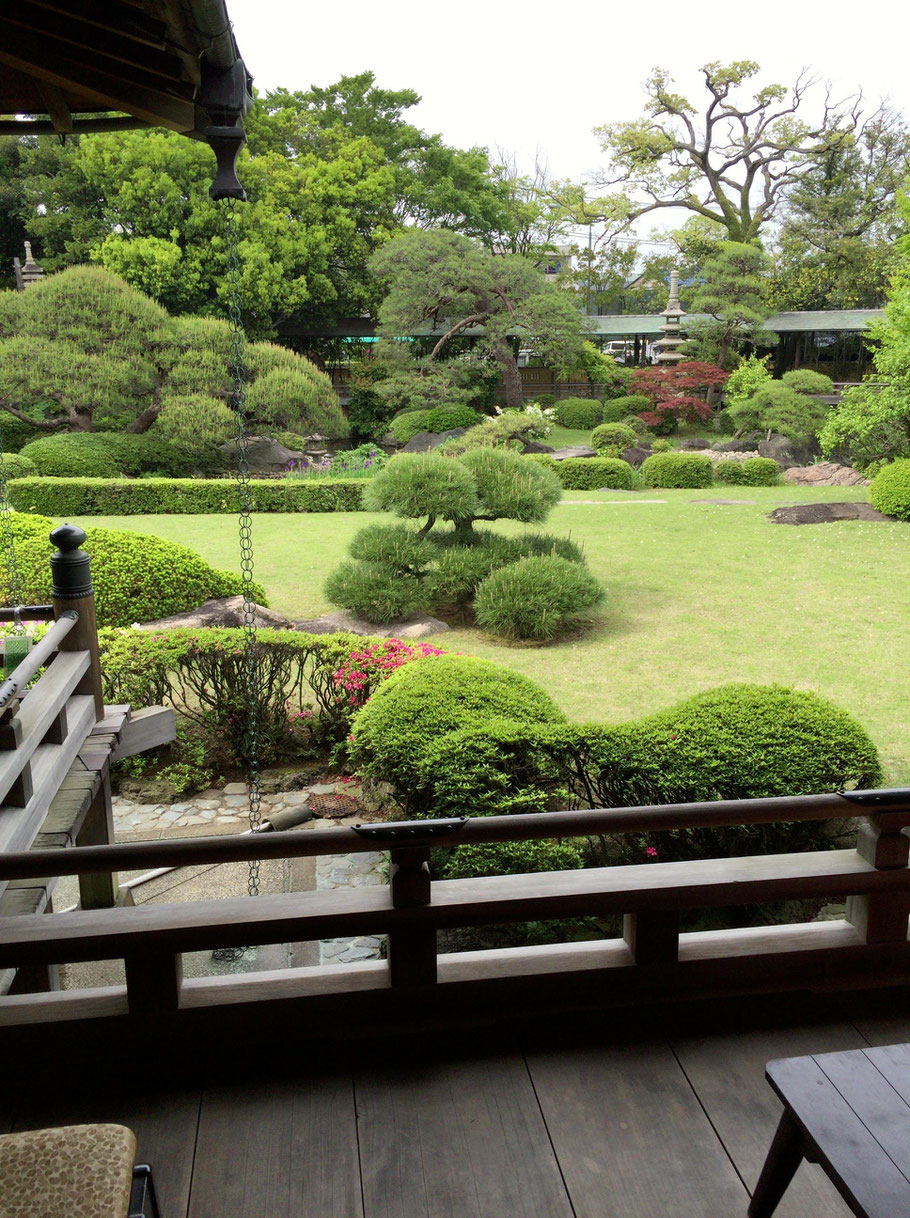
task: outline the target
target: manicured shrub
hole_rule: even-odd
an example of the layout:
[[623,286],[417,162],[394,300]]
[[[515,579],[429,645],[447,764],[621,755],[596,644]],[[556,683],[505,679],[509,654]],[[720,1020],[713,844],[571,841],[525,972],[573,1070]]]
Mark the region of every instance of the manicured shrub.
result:
[[222,444],[234,438],[237,433],[237,416],[228,404],[222,400],[202,394],[193,394],[184,396],[171,396],[165,400],[160,413],[153,426],[153,435],[194,451]]
[[628,397],[621,397],[604,402],[603,409],[603,423],[614,423],[623,422],[630,412],[627,404],[629,400]]
[[599,458],[568,458],[556,463],[558,476],[563,487],[572,490],[589,490],[605,488],[614,489],[632,489],[632,468],[626,461],[615,458],[601,457]]
[[652,441],[651,448],[654,453],[663,453],[673,451],[673,445],[667,438],[659,437]]
[[8,481],[13,479],[36,476],[37,472],[35,465],[28,457],[19,453],[9,452],[3,452],[3,474]]
[[585,567],[553,555],[526,558],[501,568],[490,575],[477,589],[474,606],[479,625],[507,638],[531,640],[539,642],[549,641],[565,630],[605,597],[604,589]]
[[443,656],[404,667],[384,683],[354,718],[350,754],[361,773],[375,780],[393,783],[396,799],[407,811],[422,810],[429,806],[419,769],[430,746],[447,733],[491,718],[505,718],[527,724],[563,722],[564,717],[547,694],[528,678],[489,661],[469,657]]
[[102,432],[64,432],[32,441],[22,451],[41,475],[61,477],[117,477],[122,475],[137,476],[152,472],[168,476],[185,476],[194,471],[194,460],[185,447],[153,434],[129,434]]
[[596,427],[593,431],[591,437],[591,446],[600,453],[606,456],[617,457],[626,449],[633,446],[637,443],[638,436],[634,429],[618,422],[609,422]]
[[910,522],[910,459],[900,459],[880,470],[875,477],[870,488],[870,501],[875,508],[885,514]]
[[638,415],[643,411],[650,411],[653,405],[651,398],[643,394],[631,394],[619,400],[618,404],[624,406],[624,417],[619,421],[625,421],[625,416],[630,415]]
[[495,446],[523,451],[529,442],[546,439],[552,429],[554,411],[551,407],[544,409],[535,403],[527,405],[521,410],[507,409],[493,416],[485,418],[478,424],[468,429],[463,436],[447,439],[436,449],[439,453],[449,455],[460,455],[474,448]]
[[663,488],[698,488],[711,486],[713,474],[711,460],[707,456],[699,454],[669,453],[659,453],[645,458],[640,471],[643,483],[647,486]]
[[578,842],[541,839],[529,841],[496,843],[490,845],[458,848],[450,852],[439,870],[440,878],[455,879],[579,869],[585,865],[585,851]]
[[780,477],[780,469],[776,461],[769,458],[755,457],[743,460],[727,459],[718,461],[714,466],[715,474],[718,480],[733,485],[764,486],[777,485]]
[[[197,514],[238,513],[240,504],[237,484],[231,479],[147,479],[129,480],[78,478],[23,478],[10,485],[10,503],[21,512],[41,512],[54,516],[117,515],[175,513]],[[337,479],[315,480],[252,480],[249,485],[254,509],[259,512],[325,512],[361,510],[363,489],[370,481]]]
[[[248,765],[249,702],[244,631],[240,629],[180,629],[151,631],[101,629],[99,637],[104,698],[107,703],[129,703],[136,708],[160,703],[175,707],[180,725],[189,725],[195,738],[204,741],[209,766]],[[257,631],[256,647],[260,734],[266,759],[279,759],[314,738],[324,742],[345,737],[354,707],[335,678],[354,654],[371,649],[378,642],[350,634],[310,635],[302,632],[265,629]],[[377,645],[391,647],[395,640],[383,640]]]
[[438,611],[454,606],[467,606],[472,601],[477,588],[492,571],[525,557],[554,554],[570,562],[585,563],[580,547],[568,539],[545,534],[527,534],[517,537],[505,537],[487,530],[475,530],[468,544],[460,544],[456,533],[431,533],[428,538],[436,547],[438,556],[434,569],[425,574],[424,583],[431,607]]
[[542,409],[547,409],[555,406],[557,401],[556,396],[551,393],[544,393],[537,396],[534,403],[536,405]]
[[782,383],[801,393],[813,395],[830,395],[833,391],[833,381],[826,375],[808,368],[800,368],[785,372],[781,378]]
[[557,420],[560,425],[569,429],[590,430],[599,424],[603,417],[603,403],[597,399],[565,398],[558,401],[555,407]]
[[353,559],[360,561],[375,562],[387,567],[395,574],[420,576],[436,555],[435,548],[429,540],[414,529],[402,524],[388,524],[376,523],[358,531],[351,543],[349,551]]
[[325,594],[329,600],[350,610],[357,616],[374,623],[385,624],[424,607],[425,599],[419,581],[413,576],[395,573],[388,568],[377,563],[343,561],[327,577],[323,585]]
[[479,513],[476,482],[462,463],[432,452],[424,454],[399,454],[374,478],[367,483],[364,492],[364,508],[371,511],[387,511],[406,518],[433,517],[449,520]]
[[624,416],[621,420],[621,422],[632,429],[639,437],[643,437],[649,434],[649,428],[643,419],[639,415],[634,414]]
[[421,432],[437,433],[459,428],[470,428],[479,422],[481,417],[476,411],[466,406],[455,406],[451,407],[441,407],[430,410],[411,411],[398,415],[389,425],[389,430],[399,443],[405,444],[415,435]]
[[457,460],[475,480],[480,510],[477,515],[487,519],[507,518],[527,523],[540,523],[561,499],[561,487],[558,479],[547,469],[525,461],[517,454],[509,450],[489,447],[467,451]]
[[[153,620],[193,609],[212,597],[231,597],[243,591],[240,575],[214,568],[190,549],[154,536],[90,527],[84,547],[90,558],[98,621],[100,625],[121,626]],[[42,521],[37,536],[32,525],[24,524],[28,535],[15,545],[22,593],[25,603],[46,603],[50,600],[52,583],[49,562],[51,544],[47,538],[46,521]],[[264,591],[258,583],[253,585],[253,595],[259,603],[266,604]],[[9,603],[10,592],[4,573],[0,578],[4,603]],[[13,521],[27,520],[16,514]]]
[[407,643],[395,638],[372,643],[367,642],[352,649],[332,678],[338,697],[346,704],[351,715],[363,706],[379,686],[404,664],[420,659],[435,657],[446,654],[443,650],[423,642]]
[[[0,409],[0,438],[5,453],[17,453],[27,444],[39,437],[42,433],[24,421],[17,418],[5,410]],[[12,296],[12,292],[6,292],[1,295]]]

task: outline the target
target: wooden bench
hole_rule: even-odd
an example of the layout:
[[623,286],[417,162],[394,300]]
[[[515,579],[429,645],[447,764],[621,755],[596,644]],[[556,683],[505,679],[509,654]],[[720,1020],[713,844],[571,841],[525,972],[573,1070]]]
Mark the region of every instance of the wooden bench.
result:
[[803,1158],[821,1165],[853,1213],[866,1218],[904,1218],[910,1214],[910,1044],[778,1060],[768,1064],[766,1076],[785,1106],[748,1210],[749,1218],[770,1218]]

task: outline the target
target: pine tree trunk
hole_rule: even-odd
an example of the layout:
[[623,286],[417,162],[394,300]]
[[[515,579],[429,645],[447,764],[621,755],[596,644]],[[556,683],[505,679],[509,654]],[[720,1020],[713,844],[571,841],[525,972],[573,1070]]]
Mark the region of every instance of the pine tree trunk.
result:
[[505,391],[506,408],[521,410],[523,405],[522,383],[517,360],[510,351],[497,354],[497,358],[500,363]]

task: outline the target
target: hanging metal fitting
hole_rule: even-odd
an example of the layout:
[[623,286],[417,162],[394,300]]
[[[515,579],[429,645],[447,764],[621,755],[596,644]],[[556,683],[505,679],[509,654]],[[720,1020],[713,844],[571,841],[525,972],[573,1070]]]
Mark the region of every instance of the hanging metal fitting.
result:
[[203,60],[200,101],[213,123],[203,131],[204,137],[216,155],[218,171],[208,193],[214,199],[237,199],[244,202],[247,196],[236,174],[236,160],[246,139],[241,122],[251,103],[248,74],[242,60],[236,59],[228,69],[215,68]]

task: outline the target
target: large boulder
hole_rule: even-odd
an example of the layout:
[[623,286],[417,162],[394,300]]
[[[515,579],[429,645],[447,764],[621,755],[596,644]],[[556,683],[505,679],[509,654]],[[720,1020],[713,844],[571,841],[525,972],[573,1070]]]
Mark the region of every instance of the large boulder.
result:
[[[243,595],[227,598],[214,598],[206,601],[198,608],[162,619],[140,624],[139,629],[152,631],[179,628],[228,627],[241,627],[245,625]],[[255,626],[263,628],[290,629],[292,625],[289,619],[263,606],[255,605]]]
[[652,451],[650,447],[634,446],[623,451],[622,455],[622,459],[635,468],[639,468],[643,463],[646,458],[652,455]]
[[379,625],[357,618],[351,611],[341,610],[315,619],[301,620],[292,623],[292,628],[302,632],[315,634],[348,633],[362,636],[383,637],[403,639],[427,637],[447,631],[451,628],[444,622],[428,615],[412,614],[385,625]]
[[559,461],[572,458],[590,458],[598,455],[595,449],[588,446],[577,445],[575,446],[568,446],[554,450],[550,454],[554,460]]
[[846,502],[842,503],[816,503],[788,506],[779,508],[769,514],[768,519],[775,523],[799,525],[837,522],[855,520],[882,522],[892,522],[891,518],[879,512],[868,503],[858,502]]
[[[285,471],[292,462],[301,460],[305,456],[304,452],[289,449],[271,437],[251,437],[248,442],[247,453],[247,461],[250,471],[254,473],[279,473]],[[234,461],[237,455],[237,442],[232,440],[221,445],[220,449]]]
[[406,453],[424,453],[436,448],[447,440],[465,435],[465,428],[456,428],[439,433],[420,432],[415,434],[399,451]]
[[773,432],[769,438],[760,440],[758,444],[758,451],[760,456],[776,460],[781,469],[808,464],[817,452],[817,446],[803,444],[799,444],[789,437]]
[[783,479],[787,482],[800,485],[835,486],[862,486],[870,484],[868,479],[851,467],[832,462],[821,462],[815,465],[790,467],[783,472]]
[[543,454],[553,454],[555,450],[550,446],[541,442],[530,440],[525,440],[523,452],[526,454],[536,453]]

